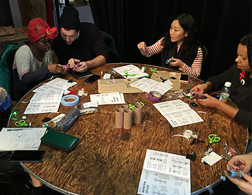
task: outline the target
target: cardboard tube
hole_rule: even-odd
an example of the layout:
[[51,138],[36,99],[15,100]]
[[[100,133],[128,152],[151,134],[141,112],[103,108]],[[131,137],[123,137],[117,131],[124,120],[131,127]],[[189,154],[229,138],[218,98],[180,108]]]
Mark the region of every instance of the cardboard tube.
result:
[[117,108],[115,111],[115,120],[116,128],[122,128],[123,126],[123,122],[124,114],[123,110],[124,112],[123,108]]
[[136,104],[134,110],[134,123],[137,124],[141,124],[142,116],[142,105],[138,104]]
[[121,105],[121,109],[122,107],[123,109],[124,110],[129,108],[128,104],[123,104],[125,105]]
[[128,109],[125,109],[124,112],[124,129],[130,129],[132,125],[132,110]]

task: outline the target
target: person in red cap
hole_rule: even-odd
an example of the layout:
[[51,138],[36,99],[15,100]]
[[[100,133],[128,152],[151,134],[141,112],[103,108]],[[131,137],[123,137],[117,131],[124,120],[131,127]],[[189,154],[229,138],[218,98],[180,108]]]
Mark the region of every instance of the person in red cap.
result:
[[57,37],[57,28],[53,27],[52,29],[42,18],[35,18],[30,21],[27,26],[27,30],[30,42],[28,45],[24,45],[20,47],[17,51],[15,55],[12,70],[13,68],[13,100],[17,101],[22,98],[22,96],[36,85],[41,82],[55,74],[64,73],[63,65],[57,64],[52,64],[52,56],[50,42]]

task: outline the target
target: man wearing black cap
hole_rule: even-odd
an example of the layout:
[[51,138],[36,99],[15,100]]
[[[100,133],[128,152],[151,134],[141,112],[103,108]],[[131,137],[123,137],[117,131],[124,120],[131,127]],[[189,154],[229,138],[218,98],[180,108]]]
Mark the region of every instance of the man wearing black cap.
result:
[[[62,14],[59,20],[59,28],[60,32],[58,37],[54,41],[54,45],[57,56],[60,64],[69,64],[70,68],[77,67],[76,68],[75,71],[84,72],[88,69],[96,67],[105,64],[108,59],[109,55],[108,51],[98,28],[94,24],[88,23],[80,23],[78,10],[70,6],[66,6],[64,9]],[[75,64],[79,62],[80,66],[76,67]]]

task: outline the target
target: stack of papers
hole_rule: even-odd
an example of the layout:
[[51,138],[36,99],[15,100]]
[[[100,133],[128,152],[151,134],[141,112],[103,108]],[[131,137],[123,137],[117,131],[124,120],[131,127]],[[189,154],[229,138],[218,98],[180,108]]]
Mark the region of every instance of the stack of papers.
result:
[[133,65],[134,64],[129,64],[131,65],[127,65],[115,68],[113,70],[117,72],[125,78],[133,78],[131,79],[135,78],[138,78],[148,76],[148,74],[144,72],[141,71],[138,67]]
[[41,137],[45,134],[46,128],[3,128],[1,132],[0,133],[0,151],[20,150],[38,150],[40,146],[41,142]]
[[91,102],[97,102],[98,104],[98,105],[115,104],[124,104],[125,102],[123,93],[115,92],[111,93],[96,94],[90,95]]
[[162,95],[166,93],[166,92],[172,88],[172,82],[168,80],[165,82],[159,82],[152,79],[144,78],[143,78],[131,84],[130,85],[130,86],[138,88],[143,91],[147,92],[148,94],[151,91],[157,91]]
[[72,86],[78,83],[74,82],[70,82],[69,84],[68,80],[60,78],[55,78],[55,79],[41,86],[34,90],[32,91],[35,92],[35,93],[32,98],[25,111],[24,114],[35,114],[40,113],[57,112],[59,107],[60,103],[63,93],[68,92],[67,89]]
[[168,121],[171,125],[172,127],[176,127],[184,125],[192,124],[194,123],[203,122],[203,120],[194,110],[190,108],[190,106],[181,100],[171,100],[173,101],[169,101],[157,103],[153,104],[158,110]]
[[138,194],[147,195],[151,194],[170,195],[176,194],[191,195],[190,168],[190,160],[184,156],[152,150],[147,149],[145,159],[141,176],[138,190]]

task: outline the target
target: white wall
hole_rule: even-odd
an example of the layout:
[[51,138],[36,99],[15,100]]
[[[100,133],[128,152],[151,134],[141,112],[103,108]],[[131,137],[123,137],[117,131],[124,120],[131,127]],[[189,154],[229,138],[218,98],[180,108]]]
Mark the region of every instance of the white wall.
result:
[[10,7],[12,15],[14,26],[14,28],[20,28],[24,25],[22,25],[22,20],[19,7],[18,0],[9,0]]

